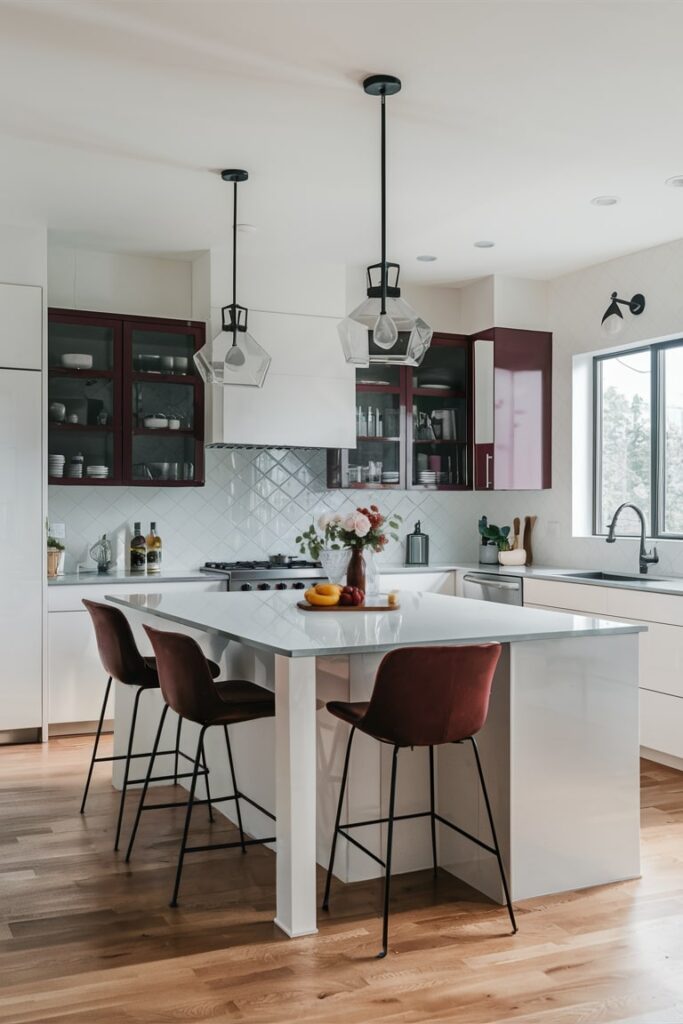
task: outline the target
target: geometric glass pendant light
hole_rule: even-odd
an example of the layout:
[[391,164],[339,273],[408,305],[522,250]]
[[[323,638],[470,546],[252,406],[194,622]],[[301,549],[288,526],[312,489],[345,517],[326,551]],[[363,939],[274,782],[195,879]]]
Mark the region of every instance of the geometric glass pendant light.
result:
[[205,382],[213,384],[262,387],[272,359],[248,331],[248,309],[236,303],[237,257],[237,184],[248,179],[248,171],[231,169],[221,171],[222,180],[233,182],[233,244],[232,277],[232,303],[222,308],[222,328],[218,335],[195,353],[194,359],[198,372]]
[[381,97],[381,262],[367,267],[367,298],[338,325],[338,329],[346,361],[354,365],[385,364],[419,366],[430,344],[433,331],[401,296],[399,285],[400,265],[386,260],[386,122],[385,99],[401,90],[401,83],[398,78],[388,75],[372,75],[364,80],[363,87],[367,94]]

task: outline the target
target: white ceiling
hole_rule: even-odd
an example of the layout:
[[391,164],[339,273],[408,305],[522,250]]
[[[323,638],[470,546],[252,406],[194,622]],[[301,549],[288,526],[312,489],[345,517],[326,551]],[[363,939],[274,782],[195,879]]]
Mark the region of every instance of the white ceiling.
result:
[[[45,221],[60,240],[87,247],[180,255],[225,241],[230,223],[230,190],[215,173],[223,166],[246,167],[252,177],[241,189],[241,219],[259,226],[242,244],[282,256],[359,263],[378,259],[378,101],[365,96],[358,82],[368,73],[387,71],[403,78],[403,92],[388,101],[390,200],[389,256],[402,262],[404,277],[425,283],[452,283],[494,272],[542,278],[683,236],[683,191],[664,187],[663,179],[683,171],[683,134],[681,127],[683,4],[664,0],[583,2],[430,2],[426,0],[374,2],[230,2],[226,0],[94,0],[90,2],[0,0],[0,219]],[[622,197],[619,206],[596,209],[588,200],[606,192]],[[495,239],[495,249],[474,249],[474,240]],[[416,263],[418,253],[435,253],[436,263]]]

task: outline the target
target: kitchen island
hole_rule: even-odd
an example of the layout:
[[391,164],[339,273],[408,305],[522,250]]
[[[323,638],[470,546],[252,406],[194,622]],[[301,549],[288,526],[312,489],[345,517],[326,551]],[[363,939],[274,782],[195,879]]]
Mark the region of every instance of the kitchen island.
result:
[[[316,863],[327,864],[347,728],[323,710],[321,700],[367,700],[383,653],[403,646],[500,642],[504,647],[493,685],[489,718],[478,738],[513,900],[635,877],[639,872],[638,634],[642,626],[562,613],[488,604],[435,594],[401,592],[399,611],[312,613],[298,609],[292,592],[226,593],[110,595],[109,599],[125,608],[138,635],[143,621],[197,635],[208,655],[221,660],[225,675],[248,678],[276,693],[276,723],[263,720],[235,728],[233,740],[240,788],[266,807],[275,807],[277,819],[277,924],[291,937],[316,931]],[[437,795],[439,813],[486,841],[490,839],[467,745],[438,748]],[[360,734],[349,774],[346,821],[379,817],[388,786],[388,751]],[[439,835],[439,864],[494,899],[502,900],[494,859],[447,828]],[[428,808],[427,751],[402,751],[399,761],[397,814]],[[421,819],[402,823],[395,836],[395,871],[406,871],[431,865],[429,829]],[[334,871],[343,882],[373,877],[380,872],[369,858],[343,842]],[[137,750],[149,750],[160,707],[158,693],[141,702]],[[130,696],[121,685],[116,696],[115,753],[121,753],[130,713]],[[207,754],[211,771],[230,792],[223,748],[208,732]],[[379,854],[385,826],[370,826],[363,841]],[[244,824],[253,835],[263,835],[267,822],[254,810]],[[195,735],[186,725],[188,750]],[[176,726],[168,721],[169,741]]]

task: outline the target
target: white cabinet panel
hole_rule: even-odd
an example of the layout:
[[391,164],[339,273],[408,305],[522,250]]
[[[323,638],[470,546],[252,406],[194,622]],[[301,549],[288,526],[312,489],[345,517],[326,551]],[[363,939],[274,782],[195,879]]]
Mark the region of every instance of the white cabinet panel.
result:
[[389,574],[380,574],[380,592],[385,593],[391,590],[438,593],[450,596],[455,596],[455,572],[419,572],[421,573]]
[[[106,595],[118,592],[132,594],[161,590],[165,593],[194,591],[200,592],[225,590],[225,581],[161,583],[150,579],[144,582],[127,584],[91,584],[83,586],[53,586],[49,588],[48,643],[48,721],[51,725],[97,721],[99,716],[107,678],[99,657],[91,619],[82,604],[82,598],[104,603]],[[131,623],[138,643],[144,654],[151,653],[149,642],[136,618],[130,615]],[[113,717],[113,700],[106,717]]]
[[20,370],[0,370],[0,537],[2,541],[2,565],[0,576],[0,731],[40,727],[42,719],[42,613],[45,534],[42,517],[41,398],[41,378],[38,372]]
[[[42,289],[38,286],[6,284],[0,285],[0,368],[30,369],[39,370],[42,365]],[[40,420],[40,404],[35,411]]]
[[658,693],[648,690],[640,690],[640,741],[643,746],[679,758],[683,758],[683,698]]
[[610,592],[608,588],[581,584],[560,582],[548,580],[524,579],[523,587],[524,599],[524,604],[542,605],[555,609],[578,610],[582,613],[600,614],[608,612],[608,596]]

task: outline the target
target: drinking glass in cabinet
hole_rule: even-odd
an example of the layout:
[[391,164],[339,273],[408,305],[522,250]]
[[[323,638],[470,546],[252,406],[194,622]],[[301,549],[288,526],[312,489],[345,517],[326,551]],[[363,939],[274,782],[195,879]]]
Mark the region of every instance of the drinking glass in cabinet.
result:
[[110,372],[113,368],[114,340],[113,328],[88,324],[64,323],[50,321],[48,328],[48,362],[50,368],[81,373],[89,370]]
[[195,475],[195,439],[188,435],[174,436],[166,433],[155,437],[151,434],[137,435],[133,437],[132,467],[134,480],[148,481],[152,480],[177,482],[193,480]]
[[195,371],[193,356],[195,349],[195,335],[169,331],[149,330],[141,328],[131,331],[133,370],[140,372],[183,376],[194,375]]

